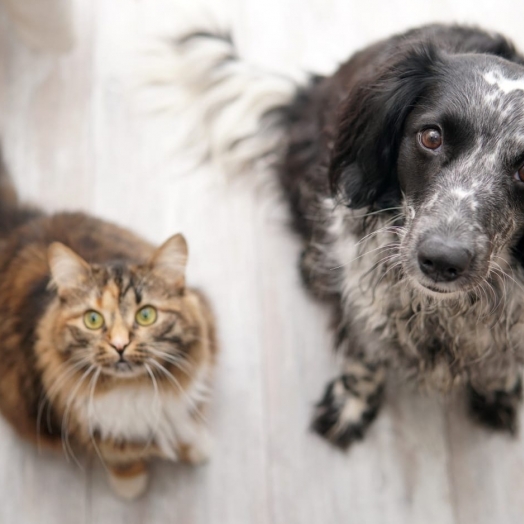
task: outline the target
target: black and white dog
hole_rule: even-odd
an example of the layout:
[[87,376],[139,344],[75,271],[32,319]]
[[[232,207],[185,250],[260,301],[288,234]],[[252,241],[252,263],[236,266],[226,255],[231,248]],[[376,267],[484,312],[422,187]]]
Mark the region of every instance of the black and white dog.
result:
[[294,225],[304,241],[301,269],[305,283],[314,294],[332,304],[336,316],[336,345],[346,358],[340,376],[331,381],[317,406],[313,425],[316,430],[342,448],[362,437],[381,405],[387,369],[394,369],[422,383],[445,390],[458,383],[467,386],[473,415],[494,427],[514,431],[521,392],[520,371],[524,358],[524,59],[503,36],[468,27],[432,25],[392,37],[358,52],[332,76],[310,78],[306,86],[262,72],[240,60],[229,38],[207,30],[193,32],[168,45],[173,59],[172,82],[184,83],[212,154],[238,169],[270,157],[292,210]]

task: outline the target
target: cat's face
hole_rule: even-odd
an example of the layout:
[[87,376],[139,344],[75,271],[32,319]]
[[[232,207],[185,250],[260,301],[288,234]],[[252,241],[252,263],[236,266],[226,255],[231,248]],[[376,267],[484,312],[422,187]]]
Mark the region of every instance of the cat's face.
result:
[[56,286],[60,301],[55,319],[54,334],[55,348],[73,364],[85,369],[92,366],[102,374],[125,378],[147,375],[163,376],[162,368],[169,368],[173,365],[183,368],[189,347],[195,340],[196,334],[190,309],[184,307],[185,294],[184,275],[188,249],[182,235],[176,235],[160,247],[146,265],[134,266],[121,262],[105,265],[90,265],[63,244],[53,244],[49,250],[49,261],[53,282]]

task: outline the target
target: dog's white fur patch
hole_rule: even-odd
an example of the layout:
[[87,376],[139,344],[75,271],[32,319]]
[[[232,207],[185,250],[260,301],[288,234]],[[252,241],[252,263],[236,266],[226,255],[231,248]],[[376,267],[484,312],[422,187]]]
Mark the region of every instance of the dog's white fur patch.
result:
[[516,79],[507,78],[499,71],[488,71],[482,77],[491,85],[495,86],[505,94],[508,94],[514,91],[519,90],[524,91],[524,77]]
[[461,200],[470,196],[473,194],[471,190],[466,189],[458,187],[452,190],[452,194],[460,200]]
[[360,425],[364,414],[368,408],[368,404],[366,399],[362,399],[346,393],[346,397],[338,418],[337,423],[334,427],[334,433],[341,433],[348,427],[354,425]]

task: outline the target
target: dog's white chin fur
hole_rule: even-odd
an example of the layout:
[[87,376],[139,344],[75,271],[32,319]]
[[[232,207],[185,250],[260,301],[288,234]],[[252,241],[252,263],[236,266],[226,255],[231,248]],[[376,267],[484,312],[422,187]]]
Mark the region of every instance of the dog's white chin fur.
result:
[[427,287],[423,284],[415,277],[410,277],[409,280],[413,287],[422,294],[435,299],[442,301],[453,299],[455,299],[469,292],[470,288],[463,289],[459,290],[446,290],[438,291],[434,289]]

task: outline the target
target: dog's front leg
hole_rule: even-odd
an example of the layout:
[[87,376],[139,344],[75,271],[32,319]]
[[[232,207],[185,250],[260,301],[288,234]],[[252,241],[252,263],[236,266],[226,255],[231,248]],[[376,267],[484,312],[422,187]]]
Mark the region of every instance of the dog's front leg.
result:
[[385,374],[385,366],[381,363],[365,357],[362,353],[348,358],[344,366],[343,373],[328,384],[322,398],[316,406],[312,428],[318,433],[340,448],[346,449],[352,442],[362,439],[369,426],[375,418],[381,405],[384,394]]
[[493,361],[492,363],[486,363],[481,367],[475,368],[471,371],[468,389],[470,413],[479,422],[494,429],[508,431],[515,434],[518,428],[518,410],[522,395],[522,385],[520,372],[514,362]]

